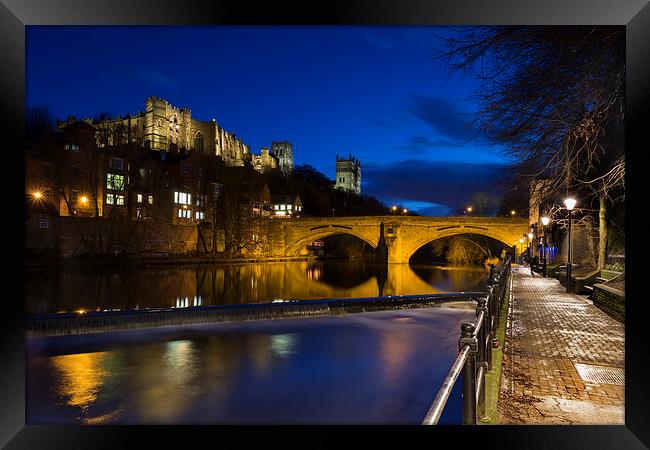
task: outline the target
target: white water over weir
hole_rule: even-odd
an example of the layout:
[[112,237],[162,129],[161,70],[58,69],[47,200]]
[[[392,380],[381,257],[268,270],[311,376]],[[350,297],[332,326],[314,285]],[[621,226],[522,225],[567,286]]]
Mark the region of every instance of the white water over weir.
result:
[[277,303],[188,307],[180,309],[175,308],[77,313],[31,315],[26,317],[26,336],[31,337],[38,337],[100,333],[123,330],[195,324],[309,317],[412,308],[433,307],[438,304],[473,300],[485,294],[481,292],[459,292],[455,293],[381,297],[286,301]]

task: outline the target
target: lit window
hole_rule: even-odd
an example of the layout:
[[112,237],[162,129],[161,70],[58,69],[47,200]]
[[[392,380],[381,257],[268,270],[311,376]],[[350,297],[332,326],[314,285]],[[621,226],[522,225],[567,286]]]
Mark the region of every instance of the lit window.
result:
[[279,210],[279,205],[274,205],[274,209],[277,210]]
[[153,197],[154,196],[150,195],[148,197],[148,202],[149,204],[153,204]]
[[108,173],[107,176],[106,187],[107,189],[118,190],[122,190],[124,186],[124,177],[123,175]]
[[177,204],[183,204],[187,205],[191,204],[191,194],[190,194],[183,192],[179,192],[175,191],[174,194],[174,202]]
[[285,205],[283,204],[281,205],[280,206],[280,210],[285,210]]
[[178,217],[185,218],[191,218],[191,210],[182,208],[178,210]]
[[124,196],[122,195],[107,194],[106,199],[106,204],[113,205],[113,204],[120,205],[124,205]]
[[78,152],[79,150],[79,146],[76,144],[65,144],[65,150],[66,150],[74,152]]
[[141,194],[137,194],[137,203],[142,203],[143,199],[143,195]]
[[290,210],[292,210],[292,205],[287,205],[287,209]]
[[199,220],[205,219],[204,218],[204,212],[200,211],[196,211],[195,214],[195,218]]

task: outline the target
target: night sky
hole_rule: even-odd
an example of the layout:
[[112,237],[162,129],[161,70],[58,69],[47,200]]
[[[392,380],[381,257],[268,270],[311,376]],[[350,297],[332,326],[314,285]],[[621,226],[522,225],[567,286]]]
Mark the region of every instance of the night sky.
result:
[[477,81],[459,74],[449,75],[445,61],[434,57],[443,44],[442,38],[455,31],[442,27],[278,27],[272,26],[176,27],[28,27],[27,32],[26,90],[27,106],[47,106],[59,120],[73,114],[79,119],[105,112],[114,116],[144,110],[146,96],[163,97],[176,107],[188,107],[199,121],[214,119],[227,130],[238,134],[255,154],[274,140],[289,140],[293,145],[295,164],[310,164],[334,180],[336,155],[354,154],[362,163],[362,193],[376,196],[389,206],[396,202],[424,215],[452,215],[458,207],[467,203],[473,192],[491,189],[508,161],[469,124],[478,106],[468,100]]

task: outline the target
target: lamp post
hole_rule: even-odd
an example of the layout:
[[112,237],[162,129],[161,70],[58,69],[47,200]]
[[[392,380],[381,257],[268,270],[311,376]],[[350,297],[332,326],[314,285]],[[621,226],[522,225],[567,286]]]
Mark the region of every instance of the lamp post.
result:
[[570,197],[564,200],[564,204],[569,212],[568,217],[569,221],[568,234],[568,253],[567,257],[566,284],[566,291],[567,293],[571,292],[571,280],[572,258],[572,246],[571,235],[572,213],[576,203],[576,200]]
[[524,240],[523,237],[519,239],[520,247],[520,255],[523,254],[523,244]]
[[546,277],[546,266],[547,262],[546,251],[546,240],[545,227],[549,224],[550,220],[546,215],[541,218],[542,226],[542,266],[543,276]]

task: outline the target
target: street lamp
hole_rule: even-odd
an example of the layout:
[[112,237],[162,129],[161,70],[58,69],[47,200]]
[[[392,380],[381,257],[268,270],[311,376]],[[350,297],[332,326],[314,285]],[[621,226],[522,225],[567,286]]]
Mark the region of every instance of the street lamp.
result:
[[38,200],[39,199],[42,197],[42,193],[40,191],[36,191],[32,193],[33,197]]
[[515,216],[516,212],[515,210],[511,210],[510,213],[511,216]]
[[569,217],[568,238],[568,249],[566,277],[566,291],[567,293],[571,292],[571,278],[572,260],[571,249],[572,251],[571,232],[572,216],[572,212],[577,202],[574,198],[569,197],[564,200],[564,204],[569,212],[568,219]]
[[392,206],[391,211],[392,209],[392,213],[396,213],[397,209],[397,206],[393,205],[395,206]]
[[546,266],[547,262],[546,251],[546,240],[545,227],[549,224],[550,220],[547,216],[543,216],[541,219],[542,225],[542,264],[543,276],[546,277]]
[[408,211],[405,207],[403,210],[403,214],[405,215],[409,212]]
[[470,215],[473,209],[472,206],[468,206],[467,209],[467,211]]

